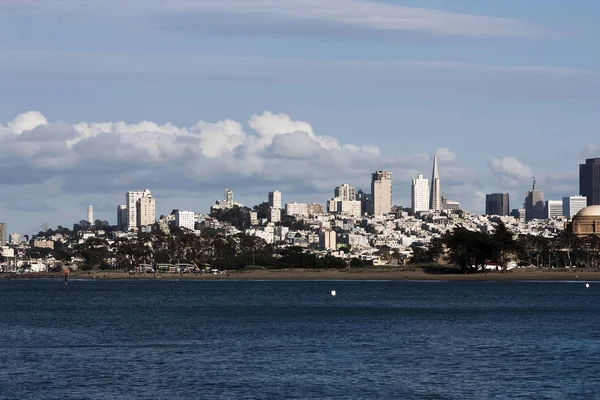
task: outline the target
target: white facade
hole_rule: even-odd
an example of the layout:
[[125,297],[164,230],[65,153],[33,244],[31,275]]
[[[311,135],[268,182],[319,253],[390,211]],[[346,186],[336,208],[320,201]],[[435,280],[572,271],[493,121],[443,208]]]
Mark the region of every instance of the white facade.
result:
[[285,207],[286,214],[287,216],[302,217],[308,217],[309,213],[308,212],[308,204],[306,203],[287,203]]
[[91,224],[95,223],[94,222],[93,210],[93,206],[92,205],[88,205],[87,210],[87,221]]
[[337,202],[336,207],[336,211],[341,214],[356,217],[361,217],[361,201],[352,200],[346,201],[342,200]]
[[268,197],[268,199],[269,207],[279,209],[283,208],[282,207],[282,196],[281,192],[276,190],[277,191],[269,192]]
[[9,242],[12,244],[19,244],[20,242],[20,235],[17,233],[11,233],[9,237]]
[[429,192],[429,181],[426,177],[425,179],[421,173],[417,177],[412,180],[411,189],[411,207],[414,212],[423,212],[429,210],[429,203],[430,199]]
[[563,197],[562,202],[562,215],[571,218],[576,215],[579,211],[587,206],[587,197],[583,196],[572,196],[568,197]]
[[433,167],[431,183],[430,196],[430,200],[429,209],[437,211],[442,210],[442,200],[439,175],[437,157],[434,153]]
[[155,211],[155,199],[148,193],[137,201],[136,213],[137,215],[137,225],[139,228],[151,225],[156,222]]
[[321,250],[336,250],[337,248],[336,237],[336,232],[332,230],[328,230],[321,232],[319,236],[319,246]]
[[191,211],[182,211],[178,210],[175,214],[175,222],[176,226],[183,229],[194,230],[195,228],[195,213]]
[[268,213],[268,221],[274,223],[280,222],[281,220],[281,209],[279,208],[271,208]]
[[373,200],[372,198],[373,206],[373,215],[377,216],[389,214],[391,212],[392,204],[392,174],[387,171],[378,171],[372,174],[371,189]]
[[251,226],[255,226],[258,225],[258,214],[256,211],[252,211],[249,213],[250,219],[250,224]]
[[545,205],[546,217],[548,219],[559,217],[563,216],[563,204],[561,200],[548,200]]
[[126,194],[127,216],[127,220],[126,224],[128,231],[138,226],[137,204],[140,199],[145,196],[150,196],[150,190],[146,189],[145,191],[128,191]]
[[356,188],[347,184],[343,184],[343,185],[336,187],[334,191],[334,197],[340,200],[341,201],[352,201],[356,200]]

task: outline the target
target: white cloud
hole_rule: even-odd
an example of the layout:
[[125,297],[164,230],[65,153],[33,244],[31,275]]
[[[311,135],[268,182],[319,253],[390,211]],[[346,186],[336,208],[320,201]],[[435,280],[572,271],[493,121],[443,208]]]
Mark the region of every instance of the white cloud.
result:
[[450,162],[456,160],[456,154],[452,151],[445,147],[441,147],[443,148],[438,148],[435,153],[436,154],[439,161],[446,162]]
[[[433,34],[483,37],[496,36],[518,36],[536,34],[538,29],[529,24],[513,18],[491,17],[440,10],[402,6],[381,2],[360,0],[162,0],[4,0],[0,2],[0,8],[9,7],[13,10],[22,10],[30,12],[65,13],[99,16],[121,17],[129,23],[131,17],[145,16],[160,20],[174,16],[196,19],[196,26],[208,25],[215,16],[221,16],[226,19],[234,16],[241,17],[245,24],[263,29],[276,29],[294,22],[307,24],[306,32],[320,25],[331,30],[350,28],[370,32],[423,32]],[[228,25],[233,29],[241,23]]]
[[489,165],[494,173],[506,184],[513,185],[523,184],[524,181],[531,180],[533,175],[531,168],[515,157],[504,157],[502,158],[490,157],[488,161]]

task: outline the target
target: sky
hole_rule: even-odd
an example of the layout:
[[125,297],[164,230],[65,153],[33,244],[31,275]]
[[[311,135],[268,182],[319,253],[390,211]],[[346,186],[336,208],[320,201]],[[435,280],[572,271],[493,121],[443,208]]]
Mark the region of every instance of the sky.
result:
[[534,175],[547,200],[578,194],[578,165],[587,157],[600,156],[600,55],[598,51],[600,2],[559,0],[410,0],[0,0],[0,221],[7,223],[9,232],[35,233],[44,224],[69,226],[86,217],[87,204],[94,205],[95,217],[116,223],[116,205],[125,203],[125,191],[150,188],[157,201],[157,214],[169,214],[174,208],[206,213],[227,187],[233,189],[235,200],[250,206],[266,200],[268,191],[282,190],[284,202],[326,202],[336,186],[345,183],[368,190],[372,171],[386,169],[393,173],[393,203],[410,207],[410,181],[418,174],[430,176],[433,154],[438,154],[442,193],[472,212],[483,212],[485,193],[509,192],[512,208],[520,207]]

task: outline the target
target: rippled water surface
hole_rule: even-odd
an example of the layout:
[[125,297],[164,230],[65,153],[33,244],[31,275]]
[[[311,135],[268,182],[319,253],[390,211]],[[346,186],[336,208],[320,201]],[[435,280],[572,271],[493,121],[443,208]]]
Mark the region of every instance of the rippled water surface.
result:
[[1,280],[0,285],[0,399],[460,399],[600,399],[600,282],[586,289],[583,282],[380,282],[134,281],[71,281],[67,289],[59,280]]

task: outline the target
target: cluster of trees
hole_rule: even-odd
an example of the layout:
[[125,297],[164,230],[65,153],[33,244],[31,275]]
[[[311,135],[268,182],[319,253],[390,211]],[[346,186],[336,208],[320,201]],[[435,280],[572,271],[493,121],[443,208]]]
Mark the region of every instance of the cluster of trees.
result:
[[593,235],[581,238],[563,231],[553,238],[534,235],[522,235],[517,237],[500,221],[495,227],[494,233],[489,234],[469,230],[463,227],[458,227],[432,242],[428,248],[413,246],[414,255],[413,262],[420,263],[444,262],[459,267],[462,272],[467,273],[483,271],[486,265],[493,264],[506,271],[509,262],[513,261],[522,266],[534,266],[542,268],[562,268],[571,267],[600,268],[600,237]]
[[143,264],[154,265],[164,263],[172,264],[193,262],[200,266],[209,266],[213,268],[233,270],[249,266],[255,266],[279,268],[343,268],[347,266],[344,260],[331,256],[319,257],[298,246],[283,246],[268,244],[261,238],[244,234],[226,235],[219,231],[207,229],[198,235],[174,227],[169,235],[155,228],[151,233],[141,233],[134,239],[119,238],[110,244],[106,239],[95,237],[89,239],[62,254],[57,259],[67,261],[72,256],[80,257],[83,261],[80,267],[85,270],[132,270]]

